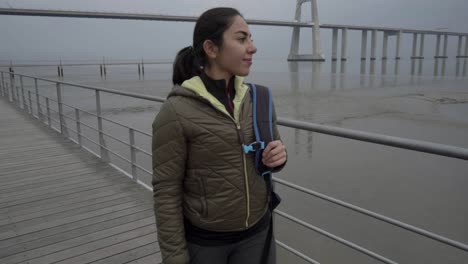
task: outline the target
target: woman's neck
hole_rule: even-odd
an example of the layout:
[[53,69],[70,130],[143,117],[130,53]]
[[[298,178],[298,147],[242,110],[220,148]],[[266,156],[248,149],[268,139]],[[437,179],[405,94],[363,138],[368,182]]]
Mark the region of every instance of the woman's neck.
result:
[[214,80],[225,80],[226,88],[232,76],[232,75],[229,74],[225,72],[221,72],[221,71],[215,69],[205,68],[204,71],[206,75],[210,78]]

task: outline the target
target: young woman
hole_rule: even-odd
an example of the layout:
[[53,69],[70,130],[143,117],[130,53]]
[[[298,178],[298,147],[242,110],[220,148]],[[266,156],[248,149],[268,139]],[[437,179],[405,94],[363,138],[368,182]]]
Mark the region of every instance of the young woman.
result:
[[[275,263],[275,240],[269,235],[271,214],[269,207],[270,196],[264,178],[256,173],[253,153],[243,153],[242,144],[249,144],[255,141],[252,123],[252,102],[248,85],[243,83],[243,76],[248,76],[256,51],[248,25],[237,10],[230,8],[213,8],[200,15],[195,26],[192,45],[179,51],[174,62],[173,82],[174,86],[153,124],[153,186],[158,238],[164,264],[186,263],[221,264]],[[276,171],[283,167],[287,159],[285,150],[276,127],[276,117],[273,113],[274,139],[263,150],[262,163]]]

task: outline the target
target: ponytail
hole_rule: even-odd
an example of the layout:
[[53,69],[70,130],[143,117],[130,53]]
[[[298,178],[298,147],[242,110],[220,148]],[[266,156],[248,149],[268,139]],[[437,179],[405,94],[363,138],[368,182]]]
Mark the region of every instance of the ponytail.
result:
[[173,76],[172,78],[173,84],[181,85],[184,81],[200,74],[200,67],[197,65],[194,52],[192,46],[188,46],[180,50],[176,56],[173,66]]

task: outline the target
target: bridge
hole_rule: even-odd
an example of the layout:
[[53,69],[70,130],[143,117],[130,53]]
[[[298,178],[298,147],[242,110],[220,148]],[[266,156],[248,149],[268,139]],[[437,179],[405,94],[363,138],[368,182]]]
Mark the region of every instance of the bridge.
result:
[[[305,60],[316,61],[325,61],[325,57],[321,49],[321,30],[328,29],[332,29],[332,49],[331,60],[337,60],[346,61],[348,58],[347,50],[348,46],[348,31],[361,31],[361,60],[377,60],[377,34],[382,31],[382,42],[381,59],[385,60],[388,59],[388,43],[390,37],[395,36],[396,49],[395,52],[395,59],[401,59],[401,46],[403,35],[408,34],[412,36],[412,59],[423,59],[425,36],[435,36],[436,42],[436,48],[434,52],[434,58],[447,58],[448,44],[449,37],[458,37],[457,52],[456,58],[468,58],[468,32],[454,32],[439,30],[427,30],[400,28],[368,26],[332,24],[320,24],[317,0],[297,0],[294,21],[280,21],[268,20],[246,19],[248,24],[253,25],[283,27],[292,27],[293,29],[290,49],[288,60],[293,61],[301,61]],[[107,12],[97,12],[66,10],[50,10],[30,9],[0,8],[0,15],[33,16],[80,18],[113,19],[160,21],[183,22],[195,22],[198,17],[190,16],[178,16],[151,14],[142,14]],[[312,54],[299,54],[300,33],[301,28],[312,28]],[[312,22],[301,22],[302,6],[310,1],[310,10]],[[341,30],[341,45],[340,56],[338,59],[338,34]],[[371,32],[371,40],[370,55],[367,49],[368,32]]]

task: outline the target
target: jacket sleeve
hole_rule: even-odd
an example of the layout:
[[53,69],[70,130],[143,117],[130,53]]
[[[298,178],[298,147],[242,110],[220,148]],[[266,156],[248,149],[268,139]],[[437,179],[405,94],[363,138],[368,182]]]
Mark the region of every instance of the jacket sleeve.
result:
[[189,257],[186,243],[183,216],[183,183],[185,172],[185,163],[187,155],[186,150],[186,142],[182,127],[170,101],[166,101],[161,108],[153,123],[152,154],[152,158],[153,176],[152,181],[155,213],[158,236],[158,242],[162,253],[163,263],[168,264],[182,264],[189,263]]
[[[281,138],[277,125],[277,118],[274,104],[273,103],[272,110],[272,124],[273,134],[274,140],[280,140],[281,142]],[[285,166],[287,162],[287,156],[286,158],[286,162],[281,165],[274,168],[273,168],[272,172],[278,172],[282,170]]]

